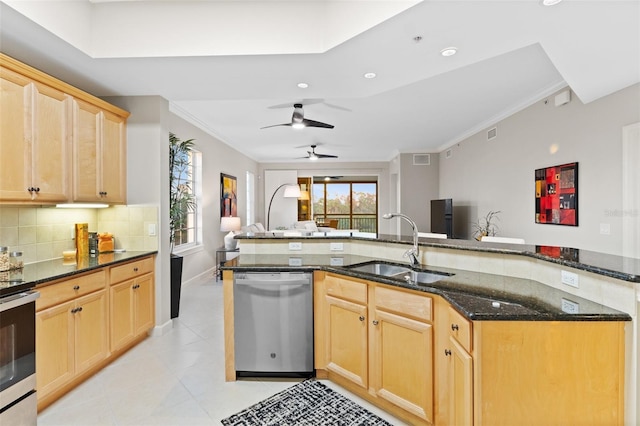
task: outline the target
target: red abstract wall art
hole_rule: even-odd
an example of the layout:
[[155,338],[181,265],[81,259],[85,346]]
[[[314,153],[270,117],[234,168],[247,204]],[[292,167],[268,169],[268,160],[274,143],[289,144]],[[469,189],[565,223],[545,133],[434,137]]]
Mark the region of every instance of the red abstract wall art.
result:
[[571,226],[578,226],[578,162],[554,166],[535,170],[535,223],[564,225]]

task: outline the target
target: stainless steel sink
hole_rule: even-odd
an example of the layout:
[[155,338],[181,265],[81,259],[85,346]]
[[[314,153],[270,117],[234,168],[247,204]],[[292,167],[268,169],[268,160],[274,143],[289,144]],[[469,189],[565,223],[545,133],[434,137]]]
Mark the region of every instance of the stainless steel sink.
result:
[[452,274],[442,273],[430,271],[419,271],[406,267],[385,263],[372,262],[350,268],[351,270],[402,280],[407,282],[429,284],[441,280]]
[[409,270],[409,271],[395,275],[392,277],[402,279],[408,282],[417,283],[422,283],[426,284],[436,282],[443,279],[448,276],[444,274],[435,273],[431,272],[417,271]]
[[358,266],[349,269],[357,271],[377,275],[385,276],[387,277],[405,273],[411,272],[411,269],[404,267],[383,263],[370,263]]

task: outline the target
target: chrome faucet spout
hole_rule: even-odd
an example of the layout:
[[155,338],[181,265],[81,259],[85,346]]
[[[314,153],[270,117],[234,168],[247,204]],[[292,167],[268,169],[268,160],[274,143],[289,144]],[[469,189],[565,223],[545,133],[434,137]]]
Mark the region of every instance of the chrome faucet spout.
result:
[[408,257],[409,261],[412,266],[420,266],[419,255],[420,257],[418,242],[418,229],[416,223],[409,217],[401,213],[388,213],[383,215],[383,219],[390,219],[396,217],[403,219],[409,223],[412,228],[413,234],[413,247],[406,251],[403,255],[403,257]]

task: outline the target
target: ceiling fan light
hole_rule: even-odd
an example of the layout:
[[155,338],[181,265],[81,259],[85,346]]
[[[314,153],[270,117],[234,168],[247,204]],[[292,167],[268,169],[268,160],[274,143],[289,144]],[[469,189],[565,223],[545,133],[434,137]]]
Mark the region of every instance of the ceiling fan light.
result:
[[319,157],[314,153],[311,153],[308,158],[310,159],[308,160],[314,161],[318,160]]
[[301,129],[305,128],[305,124],[301,122],[299,123],[293,123],[292,126],[295,129]]
[[309,87],[309,84],[304,82],[301,82],[297,84],[297,87],[303,89],[305,89]]
[[545,6],[552,6],[557,4],[561,2],[563,0],[542,0],[542,5]]

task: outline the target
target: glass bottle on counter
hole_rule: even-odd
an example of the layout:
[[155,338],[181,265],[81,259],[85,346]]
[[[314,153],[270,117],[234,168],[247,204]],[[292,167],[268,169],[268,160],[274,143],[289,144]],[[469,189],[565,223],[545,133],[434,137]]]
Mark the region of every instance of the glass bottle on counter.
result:
[[9,269],[13,270],[16,269],[22,269],[24,265],[22,258],[23,253],[19,251],[14,251],[9,253]]
[[9,255],[8,251],[8,247],[4,246],[0,246],[0,271],[6,271],[10,269]]

